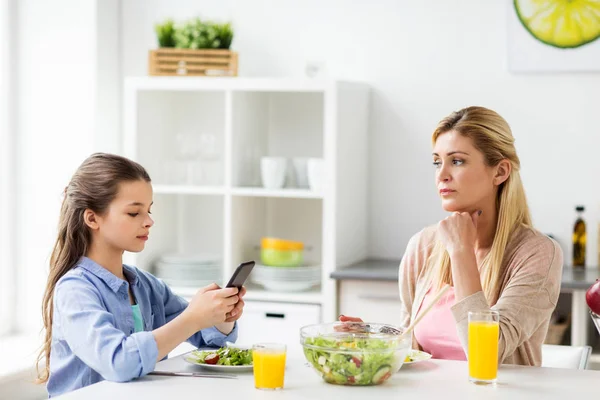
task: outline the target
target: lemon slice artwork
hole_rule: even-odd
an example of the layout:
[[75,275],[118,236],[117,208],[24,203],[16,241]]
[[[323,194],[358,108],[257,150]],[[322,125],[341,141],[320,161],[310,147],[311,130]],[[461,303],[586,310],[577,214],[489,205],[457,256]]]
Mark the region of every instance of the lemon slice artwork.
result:
[[522,24],[535,38],[544,43],[559,48],[577,48],[600,38],[600,0],[514,0],[515,10]]

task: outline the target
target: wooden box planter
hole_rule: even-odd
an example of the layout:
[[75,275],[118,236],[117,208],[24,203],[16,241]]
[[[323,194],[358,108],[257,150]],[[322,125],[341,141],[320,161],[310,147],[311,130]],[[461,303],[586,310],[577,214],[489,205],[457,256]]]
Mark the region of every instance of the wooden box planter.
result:
[[156,76],[238,76],[238,54],[232,51],[223,49],[189,49],[167,48],[162,48],[155,50],[150,50],[149,55],[149,75]]

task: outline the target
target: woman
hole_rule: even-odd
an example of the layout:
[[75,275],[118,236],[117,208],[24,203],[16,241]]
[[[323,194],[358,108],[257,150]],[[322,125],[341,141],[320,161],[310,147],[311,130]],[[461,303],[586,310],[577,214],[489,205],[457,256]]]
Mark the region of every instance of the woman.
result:
[[[500,312],[499,363],[541,366],[541,348],[547,332],[549,321],[559,295],[562,272],[562,252],[557,243],[533,228],[519,171],[520,165],[510,128],[506,121],[494,111],[481,107],[469,107],[451,114],[442,120],[433,133],[433,161],[436,171],[436,184],[444,210],[452,213],[435,226],[426,228],[411,238],[400,266],[399,282],[402,305],[401,326],[407,327],[445,284],[452,286],[414,330],[412,347],[423,349],[437,358],[465,360],[468,347],[468,311],[494,310]],[[361,319],[341,316],[340,321],[355,321]]]

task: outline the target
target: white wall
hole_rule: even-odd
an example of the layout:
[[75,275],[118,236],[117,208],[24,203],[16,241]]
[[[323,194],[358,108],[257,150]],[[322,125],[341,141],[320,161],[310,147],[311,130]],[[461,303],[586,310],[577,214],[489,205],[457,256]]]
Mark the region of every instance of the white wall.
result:
[[120,33],[120,0],[95,0],[96,6],[95,24],[96,28],[94,40],[96,47],[95,59],[96,67],[96,111],[94,143],[93,147],[95,151],[110,152],[115,153],[120,151],[120,143],[115,143],[114,137],[119,135],[122,96],[121,91],[121,69],[120,48],[121,42]]
[[11,0],[0,0],[0,37],[4,38],[0,43],[0,222],[0,274],[2,278],[0,282],[0,335],[6,334],[13,330],[15,311],[11,305],[14,301],[15,293],[15,273],[12,267],[14,247],[12,227],[14,226],[14,208],[15,204],[13,196],[15,179],[10,171],[14,171],[14,142],[12,133],[14,126],[12,94],[14,94],[14,85],[10,78],[15,65],[14,60],[14,52],[12,22],[14,18],[14,8]]
[[147,74],[147,50],[156,46],[153,25],[167,17],[181,19],[198,15],[215,19],[232,19],[235,29],[233,48],[240,52],[240,76],[296,76],[302,74],[306,60],[324,61],[331,76],[365,81],[372,85],[370,168],[370,253],[378,257],[401,257],[409,237],[422,227],[443,217],[433,182],[434,176],[430,156],[430,135],[438,120],[450,112],[468,105],[483,105],[499,111],[511,123],[522,162],[523,176],[535,223],[541,231],[555,234],[565,250],[565,259],[570,260],[569,236],[574,217],[574,206],[580,203],[587,206],[588,236],[588,262],[595,265],[597,229],[600,213],[600,188],[596,153],[600,145],[600,131],[598,124],[600,73],[574,74],[515,75],[506,71],[506,49],[508,0],[436,0],[424,1],[390,0],[369,1],[365,0],[253,0],[206,1],[190,0],[125,0],[122,5],[122,76]]
[[[116,59],[118,43],[102,39],[102,32],[111,32],[108,14],[113,13],[112,21],[118,20],[117,2],[110,0],[18,0],[16,37],[18,67],[16,73],[17,106],[16,127],[16,185],[17,223],[15,229],[17,250],[14,258],[18,268],[19,289],[17,300],[18,330],[31,332],[41,327],[41,301],[47,277],[49,257],[54,243],[63,191],[78,165],[95,149],[106,147],[100,135],[107,130],[101,123],[97,126],[96,113],[104,121],[113,121],[113,125],[118,126],[118,112],[110,108],[105,116],[103,110],[110,102],[112,107],[118,107],[118,63],[99,56],[110,54],[111,42]],[[102,81],[101,74],[108,74],[112,66],[114,72],[112,83]]]

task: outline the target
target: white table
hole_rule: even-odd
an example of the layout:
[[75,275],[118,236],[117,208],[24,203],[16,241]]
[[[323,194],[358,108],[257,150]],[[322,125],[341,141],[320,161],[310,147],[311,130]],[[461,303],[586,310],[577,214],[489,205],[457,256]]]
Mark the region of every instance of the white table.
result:
[[[349,387],[327,384],[307,365],[300,354],[289,354],[286,371],[285,388],[280,391],[265,391],[254,389],[253,373],[242,373],[237,380],[208,378],[149,376],[126,383],[101,382],[59,397],[61,399],[111,400],[122,399],[166,400],[173,399],[284,399],[334,399],[355,400],[400,399],[403,394],[410,394],[415,399],[451,398],[456,399],[508,399],[513,400],[538,398],[549,399],[575,399],[598,393],[600,385],[600,372],[588,370],[574,370],[512,366],[501,366],[499,373],[499,382],[495,387],[477,386],[467,381],[467,362],[439,360],[433,360],[402,367],[400,371],[382,385],[367,387]],[[180,357],[158,363],[156,370],[167,371],[205,371],[201,368],[188,364]]]

